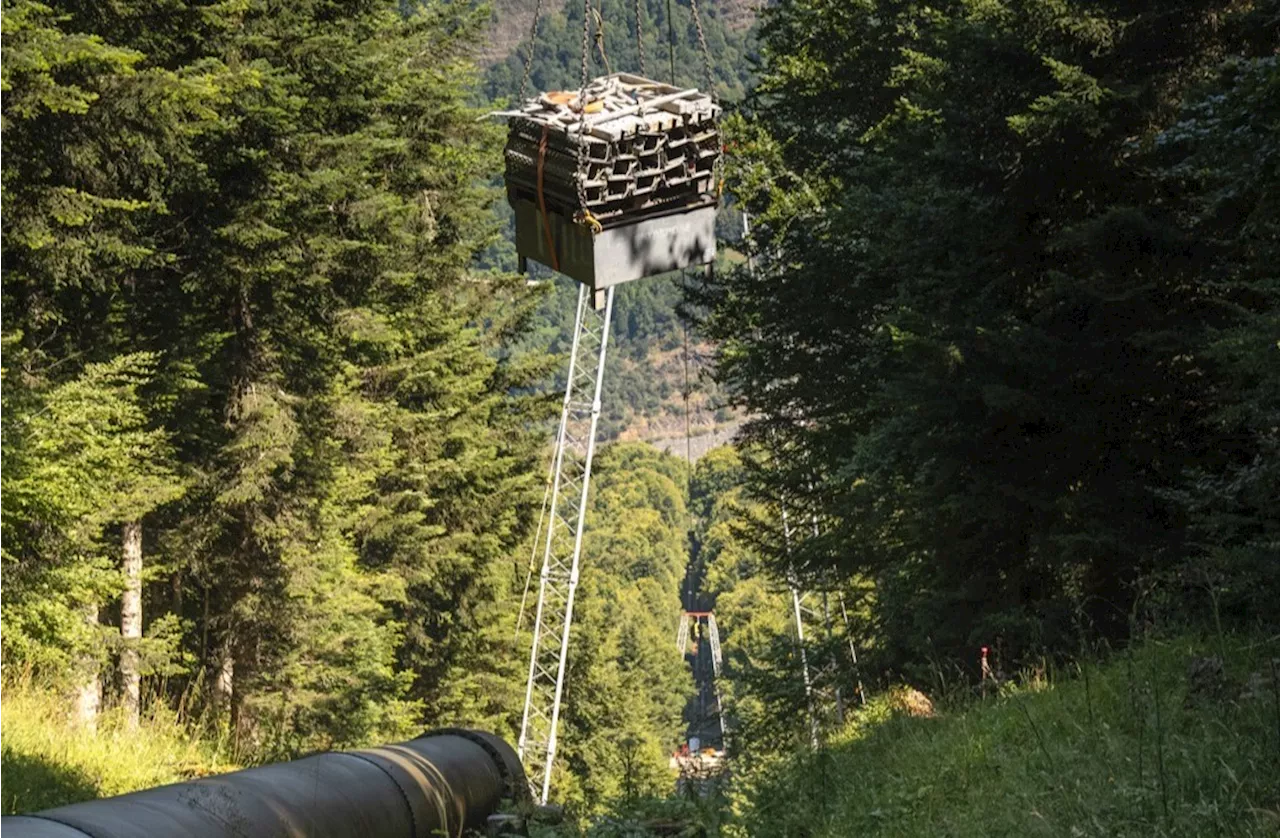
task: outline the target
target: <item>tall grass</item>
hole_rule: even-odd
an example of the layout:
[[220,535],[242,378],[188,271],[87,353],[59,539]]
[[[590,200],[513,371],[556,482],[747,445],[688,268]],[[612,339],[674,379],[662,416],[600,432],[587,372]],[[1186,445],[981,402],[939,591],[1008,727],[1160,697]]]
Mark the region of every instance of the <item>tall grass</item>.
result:
[[[1219,635],[1209,640],[1189,637],[1148,641],[1103,663],[1082,663],[1069,678],[1059,673],[928,719],[895,717],[883,701],[872,705],[820,754],[791,757],[741,782],[736,793],[741,833],[759,836],[1127,836],[1243,836],[1280,836],[1280,694],[1272,662],[1280,652],[1280,639],[1234,638]],[[1225,677],[1200,685],[1188,680],[1188,662],[1197,657],[1225,655]]]
[[216,744],[202,739],[174,712],[158,701],[144,715],[137,730],[128,730],[120,713],[109,710],[102,715],[96,733],[74,725],[69,716],[70,702],[57,690],[25,678],[5,678],[0,699],[0,772],[4,781],[0,793],[0,811],[6,814],[33,811],[74,802],[127,792],[235,768],[223,762]]

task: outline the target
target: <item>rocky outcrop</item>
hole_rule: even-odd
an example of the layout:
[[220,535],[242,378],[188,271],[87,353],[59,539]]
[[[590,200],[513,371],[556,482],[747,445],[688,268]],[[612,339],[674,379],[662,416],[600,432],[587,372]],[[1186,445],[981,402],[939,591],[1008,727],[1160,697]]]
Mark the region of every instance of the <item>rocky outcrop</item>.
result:
[[[484,65],[495,63],[505,58],[528,37],[537,0],[492,0],[492,7],[489,30],[478,55],[478,60]],[[564,0],[542,0],[542,14],[553,13],[563,8]]]

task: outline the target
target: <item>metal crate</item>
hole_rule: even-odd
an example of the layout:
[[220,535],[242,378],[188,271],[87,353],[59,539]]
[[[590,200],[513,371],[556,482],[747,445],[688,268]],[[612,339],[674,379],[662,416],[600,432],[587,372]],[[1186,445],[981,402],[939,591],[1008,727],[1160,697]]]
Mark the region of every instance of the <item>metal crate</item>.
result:
[[716,254],[715,239],[716,205],[674,211],[635,222],[606,228],[597,233],[559,214],[548,213],[546,219],[550,226],[555,256],[548,249],[542,214],[531,201],[517,200],[512,202],[515,212],[516,246],[522,272],[527,270],[527,260],[536,261],[588,286],[596,293],[598,303],[602,302],[604,289],[633,280],[713,262]]
[[523,271],[530,258],[600,291],[623,282],[711,262],[715,256],[714,225],[719,189],[717,181],[721,142],[718,123],[721,108],[706,94],[694,89],[682,89],[631,74],[617,73],[594,80],[587,88],[584,110],[577,91],[545,93],[516,110],[492,114],[508,120],[509,130],[505,152],[507,196],[515,212],[516,244]]

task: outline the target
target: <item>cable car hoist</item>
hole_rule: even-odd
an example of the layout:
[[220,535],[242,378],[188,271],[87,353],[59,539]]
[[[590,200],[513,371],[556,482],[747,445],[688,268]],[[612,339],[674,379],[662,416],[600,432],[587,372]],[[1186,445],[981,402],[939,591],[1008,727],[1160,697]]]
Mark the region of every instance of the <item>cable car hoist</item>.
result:
[[672,79],[666,84],[646,77],[638,7],[636,25],[641,74],[613,73],[588,79],[590,32],[593,19],[599,32],[595,41],[606,69],[602,20],[590,0],[583,0],[582,80],[579,91],[547,92],[526,100],[538,23],[538,8],[534,14],[528,58],[516,109],[491,114],[508,121],[505,176],[508,198],[515,214],[516,246],[522,272],[531,259],[580,283],[566,388],[548,484],[549,502],[525,700],[518,748],[537,801],[547,802],[554,762],[588,495],[615,287],[623,283],[696,266],[709,266],[715,259],[715,219],[721,191],[720,107],[714,96],[709,59],[696,0],[689,0],[707,79],[706,92],[674,85],[674,27],[669,19]]

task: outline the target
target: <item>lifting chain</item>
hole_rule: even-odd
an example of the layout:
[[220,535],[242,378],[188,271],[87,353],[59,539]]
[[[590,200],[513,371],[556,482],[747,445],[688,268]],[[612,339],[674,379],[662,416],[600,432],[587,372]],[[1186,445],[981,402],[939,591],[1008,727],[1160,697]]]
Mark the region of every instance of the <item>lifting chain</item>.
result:
[[714,101],[719,102],[716,93],[709,51],[702,23],[698,4],[698,0],[690,0],[691,9],[702,60],[706,86],[706,92]]
[[[698,0],[690,0],[692,15],[701,52],[707,94],[711,97],[712,101],[718,104],[719,100],[716,92],[711,60],[698,5]],[[713,122],[717,136],[717,141],[721,143],[721,152],[713,162],[713,182],[718,199],[723,191],[724,185],[724,157],[723,138],[720,133],[718,116]]]
[[[594,219],[588,207],[586,185],[588,171],[586,139],[590,51],[592,18],[596,21],[597,30],[596,41],[605,70],[611,72],[604,48],[603,0],[600,0],[600,10],[594,7],[591,0],[583,0],[583,26],[581,46],[581,76],[578,103],[580,120],[578,129],[576,187],[579,209],[575,220],[599,233],[599,222]],[[701,55],[707,93],[714,102],[718,102],[709,50],[697,0],[690,0],[691,11]],[[646,73],[643,42],[642,1],[635,0],[636,33],[641,75]],[[675,33],[672,0],[667,0],[671,83],[675,84]],[[537,23],[542,0],[536,1],[530,48],[521,89],[521,102],[529,78],[533,56],[533,39],[536,35]],[[723,153],[716,159],[713,179],[718,196],[723,187]],[[717,137],[720,131],[716,120]]]
[[581,49],[581,83],[578,101],[579,113],[579,132],[577,148],[577,167],[576,188],[579,205],[579,223],[586,223],[591,217],[587,204],[586,188],[587,166],[586,144],[587,110],[586,96],[589,76],[589,59],[590,25],[593,10],[590,0],[584,0],[583,15],[584,16]]
[[639,72],[641,76],[647,76],[643,37],[642,0],[635,0],[634,8],[636,21],[635,25],[636,39],[638,54]]
[[517,107],[523,107],[531,74],[537,38],[540,13],[542,0],[536,0],[530,31],[529,45],[522,79],[516,103]]

